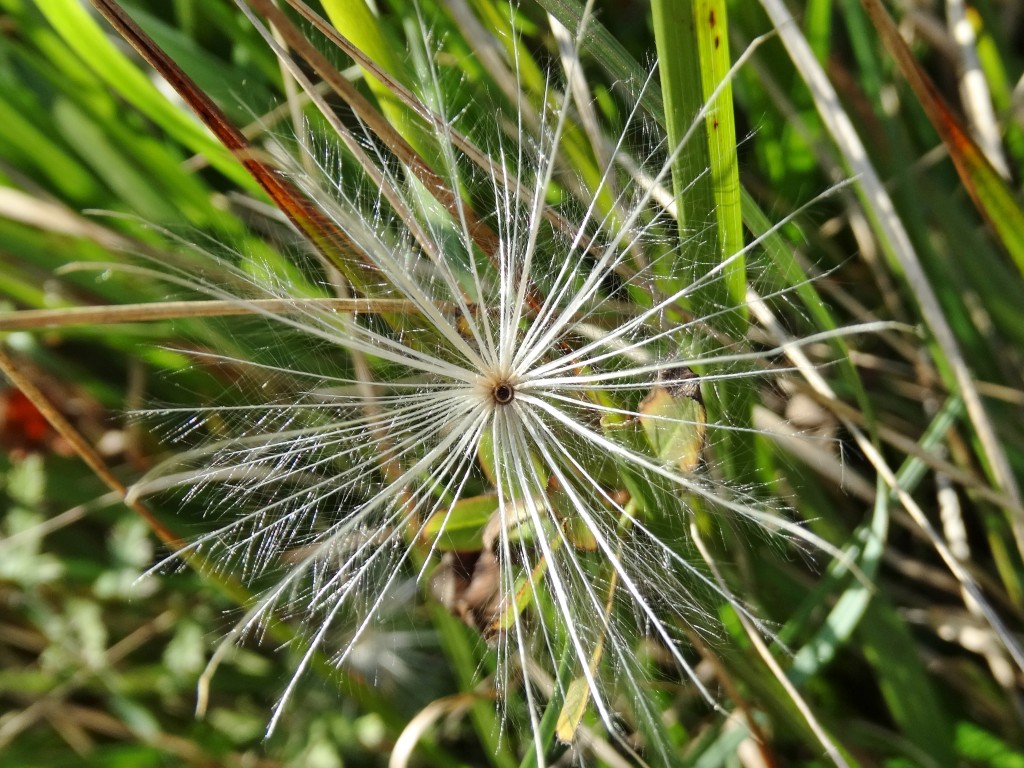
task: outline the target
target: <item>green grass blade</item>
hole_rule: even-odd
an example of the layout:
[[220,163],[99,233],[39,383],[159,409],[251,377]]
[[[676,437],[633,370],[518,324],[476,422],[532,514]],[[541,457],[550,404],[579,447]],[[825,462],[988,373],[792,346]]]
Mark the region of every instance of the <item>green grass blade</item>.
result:
[[[743,236],[731,85],[726,81],[730,68],[727,19],[724,2],[709,0],[656,0],[652,7],[669,149],[673,154],[672,181],[680,232],[681,253],[667,278],[673,289],[723,269],[725,274],[692,293],[693,311],[699,316],[731,309],[711,321],[716,327],[738,338],[744,336],[747,319],[744,307],[746,279],[742,250]],[[743,426],[749,424],[751,402],[744,386],[721,382],[708,404],[712,423],[726,422]],[[716,450],[732,477],[753,477],[751,437],[746,431],[731,431],[720,434],[721,445]]]
[[[696,256],[693,280],[715,269],[741,249],[743,238],[731,85],[726,80],[730,67],[725,3],[718,0],[658,0],[652,5],[669,149],[677,153],[672,166],[672,180],[685,256]],[[725,268],[725,280],[715,282],[696,301],[698,311],[730,306],[739,307],[744,303],[745,272],[742,258],[733,259]],[[743,331],[735,319],[729,323],[734,331]],[[715,237],[706,237],[705,227],[714,229]],[[701,123],[694,132],[693,125],[698,118]]]
[[[735,121],[731,84],[728,80],[731,63],[729,49],[726,3],[722,0],[696,0],[693,34],[697,48],[703,100],[712,100],[704,120],[707,137],[710,174],[710,187],[717,238],[716,262],[722,263],[743,249],[743,229],[737,155]],[[739,308],[741,326],[746,321],[745,302],[746,277],[743,258],[734,258],[726,268],[723,280],[729,305]]]
[[703,79],[694,32],[696,8],[692,0],[654,0],[652,9],[662,90],[665,106],[665,122],[669,149],[678,153],[672,165],[672,180],[680,229],[690,228],[699,232],[712,215],[714,202],[709,180],[702,177],[709,165],[708,147],[705,141],[694,139],[681,146],[695,118],[704,105]]
[[128,102],[163,128],[170,135],[194,152],[205,155],[213,165],[235,183],[250,191],[256,189],[255,183],[236,160],[195,122],[171,104],[128,58],[115,47],[96,21],[77,0],[51,0],[38,6],[47,19],[70,47],[112,88],[122,95]]
[[[389,36],[387,27],[379,22],[363,0],[326,0],[323,4],[329,19],[341,34],[347,38],[377,64],[407,87],[414,81],[407,69],[406,59],[400,54],[405,48]],[[437,151],[436,142],[423,125],[386,85],[368,74],[366,78],[369,87],[379,102],[381,110],[399,132],[421,156],[428,158],[435,156]]]
[[912,636],[904,621],[886,599],[877,597],[870,604],[866,615],[860,626],[864,652],[876,673],[881,691],[892,716],[903,732],[924,756],[930,756],[935,767],[956,765],[952,741],[952,729],[932,685]]
[[[819,630],[794,656],[789,672],[790,680],[799,685],[818,672],[833,659],[838,651],[851,637],[866,615],[874,590],[861,580],[853,580],[840,597]],[[855,547],[860,552],[851,552],[864,578],[873,580],[876,576],[882,555],[886,547],[890,518],[890,508],[895,500],[879,479],[873,515],[855,534]],[[937,415],[919,443],[926,452],[936,450],[946,438],[962,413],[963,405],[961,398],[952,397]],[[900,469],[897,475],[900,487],[912,492],[926,474],[927,466],[920,458],[909,458]],[[848,577],[849,569],[843,564],[837,564],[828,580]]]

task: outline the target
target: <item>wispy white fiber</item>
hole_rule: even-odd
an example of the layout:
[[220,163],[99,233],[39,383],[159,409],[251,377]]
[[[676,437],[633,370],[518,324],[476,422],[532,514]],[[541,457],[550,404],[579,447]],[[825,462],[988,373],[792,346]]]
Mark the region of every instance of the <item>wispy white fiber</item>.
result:
[[[656,198],[681,147],[630,146],[643,118],[632,108],[622,135],[606,140],[607,160],[589,200],[549,203],[553,185],[582,186],[561,180],[567,128],[577,116],[574,91],[552,78],[533,104],[521,103],[514,114],[515,136],[461,124],[462,115],[449,113],[436,64],[428,60],[420,97],[437,113],[435,169],[457,196],[454,216],[428,200],[414,174],[367,136],[339,161],[313,156],[318,175],[310,176],[300,162],[287,169],[292,179],[355,246],[345,276],[302,255],[304,269],[233,253],[219,258],[181,241],[184,263],[138,267],[137,272],[206,297],[241,302],[271,298],[295,301],[293,312],[257,310],[254,356],[214,349],[195,353],[196,362],[234,372],[241,381],[221,405],[160,411],[193,444],[138,483],[139,494],[174,481],[207,507],[212,527],[187,545],[261,590],[227,640],[260,631],[272,614],[301,619],[307,642],[271,722],[275,727],[306,668],[324,651],[340,666],[353,660],[363,638],[388,619],[388,598],[409,578],[426,587],[457,553],[446,552],[445,531],[460,522],[465,499],[490,496],[496,510],[477,536],[478,556],[495,558],[498,573],[493,603],[477,607],[477,626],[496,651],[498,692],[523,698],[531,728],[537,731],[551,690],[532,671],[544,668],[563,697],[572,679],[584,679],[593,711],[613,735],[630,728],[653,735],[661,725],[648,696],[652,673],[640,652],[644,641],[657,645],[671,670],[717,707],[718,691],[694,672],[699,659],[687,637],[717,637],[717,612],[726,604],[765,635],[771,633],[704,563],[688,530],[699,511],[726,526],[745,525],[805,548],[840,554],[777,507],[756,501],[748,488],[729,488],[715,475],[715,430],[746,430],[744,424],[712,423],[708,465],[688,473],[656,453],[640,424],[641,399],[683,366],[700,371],[707,399],[721,382],[770,374],[776,360],[827,335],[765,348],[742,338],[723,341],[707,328],[731,306],[692,318],[687,301],[778,230],[784,222],[693,282],[663,273],[665,264],[687,262],[674,217]],[[338,314],[309,300],[340,294],[408,301],[418,312]],[[484,167],[460,149],[454,132],[477,138],[489,158]],[[484,254],[471,233],[479,219],[497,235],[496,251]],[[568,82],[580,76],[574,43],[561,36]],[[685,431],[704,428],[690,415],[651,417]],[[422,19],[424,50],[436,44]],[[534,745],[543,764],[545,744]]]

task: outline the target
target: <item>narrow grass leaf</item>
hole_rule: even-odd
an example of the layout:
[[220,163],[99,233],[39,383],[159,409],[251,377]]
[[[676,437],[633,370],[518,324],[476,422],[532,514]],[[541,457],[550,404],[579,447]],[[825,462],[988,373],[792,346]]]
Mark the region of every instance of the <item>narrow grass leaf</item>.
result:
[[[385,25],[379,22],[364,0],[325,0],[323,4],[329,18],[340,33],[378,65],[406,87],[413,79],[409,73],[403,45],[391,38]],[[384,113],[403,137],[424,157],[436,156],[438,149],[435,140],[387,85],[368,72],[365,79]]]
[[696,0],[692,32],[697,51],[701,84],[701,106],[711,101],[704,118],[707,138],[713,212],[717,234],[717,263],[726,263],[723,283],[729,304],[738,308],[737,318],[741,321],[745,319],[746,272],[743,259],[734,257],[743,249],[743,231],[734,110],[731,84],[729,80],[731,65],[726,4],[724,0]]
[[921,655],[906,624],[886,598],[877,595],[870,603],[864,619],[859,626],[864,652],[871,664],[890,713],[903,732],[923,753],[932,756],[935,767],[957,765],[953,743],[951,725],[923,664]]
[[[867,215],[883,249],[899,266],[914,296],[922,318],[933,335],[942,354],[936,361],[937,368],[949,386],[959,389],[981,445],[981,457],[998,486],[1018,504],[1021,496],[1018,482],[964,357],[958,340],[912,244],[904,224],[897,214],[891,198],[835,89],[818,63],[788,9],[780,0],[760,0],[762,5],[775,25],[791,59],[812,93],[819,114],[849,168],[858,178],[858,192]],[[1009,517],[1019,553],[1024,551],[1024,519],[1011,513]]]
[[205,155],[215,167],[234,182],[248,189],[254,188],[252,182],[226,150],[197,126],[195,122],[173,107],[157,89],[111,42],[103,32],[96,20],[86,12],[82,4],[76,0],[50,0],[37,6],[65,41],[97,75],[124,97],[129,103],[156,122],[173,137],[195,152]]
[[[886,548],[890,519],[890,508],[895,500],[879,477],[873,515],[854,535],[856,552],[851,553],[851,560],[855,558],[862,575],[860,579],[853,579],[840,596],[819,630],[794,656],[789,673],[790,679],[799,685],[830,663],[841,647],[847,643],[867,612],[874,590],[866,581],[875,579],[882,554]],[[920,443],[922,449],[929,452],[937,449],[957,422],[964,408],[960,397],[952,397],[936,416]],[[901,488],[913,492],[927,470],[927,465],[920,458],[910,457],[896,474]],[[842,563],[837,563],[823,586],[832,581],[848,576],[850,570]]]

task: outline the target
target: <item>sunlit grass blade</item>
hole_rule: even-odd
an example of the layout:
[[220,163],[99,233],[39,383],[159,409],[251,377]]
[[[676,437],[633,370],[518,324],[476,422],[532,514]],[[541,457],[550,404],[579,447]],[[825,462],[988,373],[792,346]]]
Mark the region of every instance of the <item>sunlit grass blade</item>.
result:
[[[412,79],[407,71],[408,64],[401,47],[384,25],[375,23],[374,14],[363,0],[328,0],[324,4],[328,19],[332,22],[340,34],[344,36],[378,66],[393,76],[396,81],[407,86]],[[422,157],[435,156],[439,150],[435,136],[418,121],[388,85],[367,72],[367,81],[371,90],[380,103],[380,108],[396,129]],[[415,24],[414,19],[409,19],[409,24]]]
[[[652,5],[656,44],[658,48],[658,70],[665,107],[665,124],[668,146],[673,153],[672,180],[680,238],[687,261],[674,263],[667,282],[697,280],[721,272],[721,279],[712,280],[688,297],[697,315],[713,315],[713,324],[738,339],[747,330],[745,305],[747,278],[743,248],[743,226],[731,84],[732,68],[725,3],[689,0],[659,0]],[[751,401],[742,383],[721,383],[710,406],[713,421],[726,419],[737,425],[749,425]],[[733,432],[723,437],[718,453],[733,478],[751,478],[753,473],[749,460],[754,451],[748,432]]]
[[81,3],[74,0],[53,0],[37,5],[65,39],[95,70],[103,79],[120,92],[135,106],[196,152],[204,154],[220,170],[235,182],[251,188],[252,183],[241,170],[229,151],[198,129],[196,125],[173,107],[128,59],[111,43],[95,20],[86,13]]

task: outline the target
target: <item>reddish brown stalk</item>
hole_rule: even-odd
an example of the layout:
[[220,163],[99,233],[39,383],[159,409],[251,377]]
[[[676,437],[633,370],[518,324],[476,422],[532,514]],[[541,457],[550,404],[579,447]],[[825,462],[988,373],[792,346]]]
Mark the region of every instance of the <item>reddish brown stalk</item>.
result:
[[104,461],[72,424],[50,402],[48,398],[30,378],[21,373],[15,363],[0,347],[0,372],[27,397],[53,428],[71,447],[104,484],[118,495],[126,505],[142,518],[168,547],[176,551],[184,546],[185,542],[164,525],[143,503],[137,500],[129,500],[126,486],[116,478]]
[[115,0],[90,0],[96,8],[125,40],[167,81],[228,150],[232,152],[288,218],[330,262],[344,271],[346,266],[339,257],[340,252],[359,252],[352,241],[297,189],[283,178],[279,171],[258,159],[258,154],[238,128],[231,123],[222,111],[199,87],[124,11]]
[[[494,262],[498,239],[464,202],[459,203],[451,190],[366,99],[360,94],[295,30],[299,37],[293,47],[305,57],[305,49],[310,50],[325,63],[327,70],[321,71],[312,59],[306,59],[334,90],[413,172],[457,220],[457,205],[461,206],[467,218],[471,236],[484,253]],[[498,181],[513,189],[522,198],[528,199],[532,193],[511,173],[502,168],[499,174],[490,158],[474,144],[425,105],[405,86],[370,58],[301,0],[286,0],[289,6],[310,23],[333,44],[391,91],[401,103],[434,129],[444,129],[454,145],[471,161]],[[592,249],[591,241],[549,206],[544,206],[542,216],[556,228],[573,238],[579,237],[581,246],[588,251]],[[294,26],[270,0],[248,0],[269,18],[292,45],[292,40],[279,25]],[[531,284],[525,298],[531,310],[537,313],[541,305],[539,292]],[[393,146],[388,140],[393,134],[406,148]],[[487,245],[488,238],[493,238],[494,248]],[[387,127],[381,131],[377,127],[380,122]],[[632,276],[627,273],[621,273],[625,280]],[[437,195],[442,189],[446,199]],[[354,100],[349,99],[349,93],[354,94]]]
[[[117,324],[203,317],[222,317],[261,314],[292,314],[315,311],[323,311],[370,314],[415,314],[421,311],[413,302],[399,299],[348,299],[327,298],[296,300],[287,299],[213,300],[192,300],[120,305],[68,307],[53,309],[23,310],[12,312],[0,312],[0,331],[28,330],[88,324]],[[442,311],[455,311],[449,305],[438,305]]]
[[492,259],[497,252],[499,241],[494,231],[479,219],[475,213],[466,203],[461,201],[441,176],[431,169],[424,159],[369,101],[359,93],[317,49],[308,41],[304,35],[271,0],[246,0],[249,4],[269,20],[291,48],[296,51],[331,88],[352,108],[354,112],[420,182],[424,187],[450,214],[457,222],[461,211],[467,222],[469,233],[478,247]]

